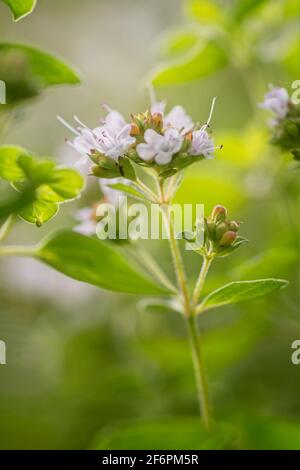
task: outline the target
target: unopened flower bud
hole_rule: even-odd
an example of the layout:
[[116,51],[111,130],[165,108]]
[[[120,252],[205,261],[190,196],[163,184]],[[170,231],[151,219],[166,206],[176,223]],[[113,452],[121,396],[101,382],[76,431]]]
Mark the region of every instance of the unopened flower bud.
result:
[[193,134],[191,133],[193,132],[189,132],[185,135],[185,139],[190,142],[192,141]]
[[216,233],[216,226],[214,222],[208,220],[207,222],[206,220],[206,225],[208,233],[208,235],[211,239],[215,239]]
[[219,242],[220,246],[224,247],[229,246],[234,242],[237,236],[236,232],[232,231],[229,231],[225,232]]
[[151,120],[154,125],[158,127],[161,127],[163,124],[163,118],[161,113],[156,112],[151,115]]
[[215,233],[216,233],[216,237],[218,240],[221,239],[224,234],[224,233],[228,231],[228,224],[224,222],[222,222],[217,225]]
[[236,221],[232,221],[228,222],[228,227],[230,231],[237,232],[239,229],[240,223]]
[[130,134],[131,136],[135,136],[140,134],[140,130],[137,124],[136,123],[132,123],[131,126]]
[[220,205],[216,205],[218,206],[215,206],[211,214],[211,219],[215,221],[216,222],[222,222],[226,219],[227,213],[227,211],[225,207]]

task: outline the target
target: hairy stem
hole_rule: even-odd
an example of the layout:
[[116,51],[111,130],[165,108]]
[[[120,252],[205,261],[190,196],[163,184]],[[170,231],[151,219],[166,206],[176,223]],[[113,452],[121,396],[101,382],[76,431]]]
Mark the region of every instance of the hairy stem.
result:
[[208,387],[200,344],[199,335],[197,331],[196,321],[194,316],[190,316],[187,320],[187,324],[189,336],[192,358],[196,382],[197,390],[197,394],[200,410],[200,414],[202,415],[204,424],[207,431],[210,432],[212,431],[212,420],[211,409],[208,392]]

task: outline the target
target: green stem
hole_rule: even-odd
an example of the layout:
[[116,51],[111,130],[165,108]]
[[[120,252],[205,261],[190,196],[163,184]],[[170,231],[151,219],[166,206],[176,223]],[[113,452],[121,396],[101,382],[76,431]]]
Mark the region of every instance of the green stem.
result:
[[208,387],[200,344],[199,335],[197,331],[196,321],[194,316],[190,316],[187,320],[187,324],[189,336],[192,358],[196,382],[197,390],[197,395],[200,409],[200,413],[203,418],[204,424],[207,431],[211,433],[213,424],[212,419],[211,409],[208,392]]
[[[164,193],[164,188],[163,181],[157,181],[158,192],[161,210],[163,214],[166,226],[169,232],[169,241],[175,270],[177,278],[178,286],[182,295],[184,306],[184,313],[188,328],[189,337],[197,390],[197,396],[200,408],[200,414],[203,418],[204,425],[208,433],[212,430],[212,422],[211,411],[208,394],[208,389],[203,360],[200,347],[200,343],[195,320],[195,304],[191,301],[187,284],[187,280],[184,266],[180,250],[177,241],[175,237],[173,221],[169,215],[168,207],[165,203],[166,199]],[[211,260],[207,258],[201,269],[202,274],[196,285],[195,292],[196,290],[195,299],[197,294],[201,292]]]
[[165,197],[164,192],[163,181],[159,180],[157,183],[160,206],[163,216],[166,228],[168,232],[169,236],[169,241],[173,262],[174,267],[176,274],[178,286],[182,295],[183,302],[185,315],[188,317],[190,314],[190,304],[189,293],[187,285],[187,280],[184,266],[180,250],[175,236],[174,225],[172,219],[169,214],[169,206],[165,202]]
[[198,302],[203,289],[208,272],[213,259],[213,257],[211,256],[204,256],[203,261],[201,268],[195,287],[193,295],[192,302],[194,307],[196,306]]
[[36,247],[34,246],[0,246],[0,256],[32,256],[34,255],[36,251]]
[[10,231],[14,223],[16,218],[15,214],[11,214],[6,220],[3,224],[0,229],[0,241],[2,241],[6,238]]

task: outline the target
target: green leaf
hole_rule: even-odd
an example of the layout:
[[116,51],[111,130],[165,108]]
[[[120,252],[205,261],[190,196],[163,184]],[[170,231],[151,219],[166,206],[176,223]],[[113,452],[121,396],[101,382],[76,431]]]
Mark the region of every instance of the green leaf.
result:
[[21,167],[19,166],[18,161],[19,157],[27,153],[23,148],[15,146],[6,145],[0,147],[0,177],[10,182],[15,182],[23,180],[25,178],[25,174]]
[[248,281],[242,281],[232,282],[214,291],[207,296],[198,307],[197,312],[201,313],[206,310],[228,304],[251,300],[265,295],[273,291],[287,286],[288,281],[279,279],[274,279],[264,279]]
[[62,202],[66,200],[71,200],[77,197],[84,186],[84,180],[82,176],[76,170],[68,168],[59,168],[53,170],[51,177],[52,181],[47,184],[41,186],[38,191],[38,194],[40,198],[46,201],[53,202]]
[[152,81],[154,85],[164,85],[175,84],[202,78],[215,72],[225,66],[228,62],[228,58],[225,52],[218,43],[214,41],[210,41],[210,42],[202,44],[198,47],[193,49],[190,54],[187,55],[181,59],[168,65],[162,66],[155,70],[152,76]]
[[10,182],[13,188],[19,192],[21,196],[12,199],[0,207],[0,214],[7,215],[11,213],[16,213],[25,220],[30,223],[35,223],[38,227],[53,217],[58,211],[58,204],[78,197],[84,186],[84,179],[76,170],[62,167],[55,167],[55,162],[48,159],[40,159],[32,156],[24,149],[20,147],[6,146],[0,147],[0,177]]
[[47,264],[70,277],[105,289],[136,294],[153,295],[159,295],[168,294],[167,290],[162,288],[151,279],[145,276],[133,268],[130,263],[120,250],[108,243],[92,238],[87,237],[69,230],[54,233],[54,234],[40,245],[36,253],[36,257]]
[[57,204],[40,200],[36,200],[28,205],[18,212],[18,214],[21,218],[30,223],[34,224],[39,227],[52,218],[58,213],[59,207]]
[[233,427],[225,423],[218,424],[213,434],[208,434],[202,425],[199,418],[182,417],[165,419],[144,421],[139,421],[128,423],[120,423],[115,428],[111,426],[97,433],[88,448],[95,450],[119,449],[117,450],[140,449],[167,449],[171,450],[204,449],[229,449],[233,448],[233,444],[236,437],[236,433]]
[[148,198],[145,192],[144,194],[143,191],[136,185],[132,183],[130,184],[121,183],[107,184],[108,188],[109,187],[116,190],[121,191],[135,198],[145,200],[149,200],[149,196]]
[[175,58],[187,53],[194,47],[199,43],[199,34],[193,31],[189,30],[171,32],[162,40],[162,44],[160,44],[160,50],[163,54],[169,58]]
[[265,0],[243,0],[242,2],[240,1],[235,3],[235,7],[233,10],[232,15],[234,19],[237,23],[242,21],[246,19],[251,15],[255,13],[257,14],[256,10],[264,5],[267,1]]
[[6,84],[6,98],[7,106],[16,104],[23,100],[31,98],[39,94],[45,88],[49,86],[60,85],[67,85],[79,84],[81,80],[77,72],[62,60],[44,51],[30,46],[19,44],[2,42],[0,45],[0,77]]
[[203,24],[210,24],[215,25],[224,23],[225,19],[224,11],[226,11],[226,8],[223,8],[216,3],[210,0],[188,0],[186,8],[187,15],[194,19],[195,19]]
[[36,5],[36,0],[3,0],[3,1],[11,10],[13,14],[13,17],[14,21],[17,21],[31,13],[34,9]]

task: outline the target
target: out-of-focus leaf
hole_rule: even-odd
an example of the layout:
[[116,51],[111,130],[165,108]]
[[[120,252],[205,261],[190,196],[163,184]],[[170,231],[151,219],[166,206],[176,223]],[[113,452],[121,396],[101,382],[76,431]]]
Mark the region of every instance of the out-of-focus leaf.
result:
[[201,449],[232,449],[235,436],[233,428],[222,423],[211,436],[202,428],[200,418],[173,418],[171,419],[162,421],[134,422],[127,424],[120,425],[114,430],[104,430],[97,434],[91,443],[89,447],[95,450],[118,449],[168,449],[172,450]]
[[186,7],[186,11],[187,15],[193,19],[195,19],[200,22],[206,24],[221,24],[225,21],[224,9],[219,5],[213,1],[209,0],[188,0]]
[[240,22],[247,18],[250,15],[254,13],[257,9],[261,7],[266,3],[267,3],[267,0],[242,0],[244,1],[239,1],[235,2],[235,7],[232,12],[233,17],[236,22]]
[[18,215],[26,221],[30,223],[35,224],[39,227],[56,215],[58,211],[59,207],[57,204],[44,201],[38,199],[28,205],[18,212]]
[[217,71],[225,66],[228,62],[228,58],[225,52],[218,43],[214,41],[210,41],[192,50],[191,53],[172,63],[158,67],[152,74],[152,81],[155,86],[164,85],[175,84],[202,78]]
[[107,243],[102,242],[96,239],[87,237],[69,230],[55,233],[49,238],[42,242],[36,253],[36,257],[47,264],[61,272],[73,278],[105,289],[136,294],[153,295],[161,295],[166,294],[169,292],[157,284],[150,278],[148,278],[133,268],[130,263],[121,251]]
[[265,295],[273,291],[287,286],[288,281],[279,279],[259,279],[261,280],[243,281],[239,281],[230,283],[210,293],[202,302],[199,308],[199,312],[203,312],[206,310],[228,304],[251,300]]
[[29,154],[26,150],[20,147],[8,146],[2,146],[0,149],[0,177],[10,182],[13,188],[21,194],[3,206],[0,211],[6,216],[13,212],[18,214],[22,218],[30,223],[35,223],[40,226],[54,216],[58,210],[58,204],[67,200],[72,200],[78,196],[84,185],[84,179],[76,170],[69,168],[62,168],[56,167],[53,161],[45,159],[38,159]]
[[21,180],[25,178],[24,172],[21,168],[18,163],[18,158],[26,153],[26,152],[23,148],[15,146],[6,145],[0,147],[0,177],[10,182],[16,182]]
[[34,97],[42,91],[45,87],[56,85],[67,85],[79,84],[81,80],[77,72],[62,60],[48,53],[30,46],[19,44],[1,42],[0,45],[0,77],[6,84],[6,98],[7,106],[14,105],[23,100]]
[[262,420],[260,417],[255,420],[249,418],[245,424],[244,429],[244,434],[245,448],[259,450],[300,450],[300,431],[299,422],[271,418],[268,420]]
[[159,52],[168,57],[169,58],[174,58],[187,53],[194,47],[199,43],[200,39],[199,34],[194,31],[188,30],[178,31],[172,32],[168,34],[160,41],[159,48]]
[[17,21],[31,13],[35,7],[36,3],[36,0],[3,0],[3,2],[11,9],[13,16],[13,20]]

